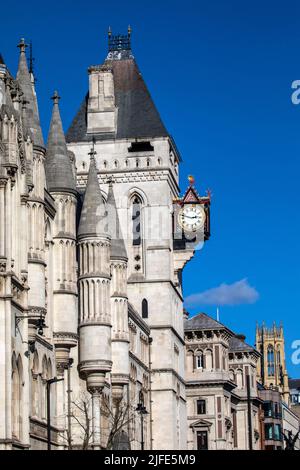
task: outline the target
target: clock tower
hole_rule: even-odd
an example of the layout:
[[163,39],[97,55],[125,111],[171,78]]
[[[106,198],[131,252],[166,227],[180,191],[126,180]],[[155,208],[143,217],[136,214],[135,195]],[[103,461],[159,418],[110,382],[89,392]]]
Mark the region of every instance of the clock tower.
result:
[[211,195],[209,189],[206,193],[206,196],[200,196],[197,191],[194,185],[195,180],[193,176],[188,176],[189,185],[183,197],[179,197],[174,200],[174,215],[173,219],[174,229],[174,249],[180,249],[193,250],[202,247],[204,242],[210,238],[210,203]]

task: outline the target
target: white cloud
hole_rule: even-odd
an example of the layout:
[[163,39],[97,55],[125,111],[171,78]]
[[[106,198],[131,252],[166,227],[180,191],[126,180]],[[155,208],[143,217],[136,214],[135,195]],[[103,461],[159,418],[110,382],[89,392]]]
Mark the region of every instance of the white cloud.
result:
[[213,305],[217,306],[251,304],[256,302],[259,297],[257,290],[249,284],[246,278],[230,284],[223,283],[219,286],[202,292],[190,295],[185,300],[186,307],[194,307],[204,305]]

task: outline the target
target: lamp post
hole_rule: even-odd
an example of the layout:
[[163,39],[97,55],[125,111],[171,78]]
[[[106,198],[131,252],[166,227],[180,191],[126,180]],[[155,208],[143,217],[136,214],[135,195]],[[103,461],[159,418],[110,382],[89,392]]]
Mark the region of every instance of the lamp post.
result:
[[140,414],[141,422],[141,450],[144,450],[144,415],[148,414],[148,413],[145,406],[144,405],[144,399],[142,390],[139,394],[139,402],[137,406],[136,411]]
[[51,418],[50,399],[50,386],[54,383],[64,380],[63,378],[60,379],[54,378],[52,379],[47,380],[46,384],[47,398],[47,450],[51,450]]

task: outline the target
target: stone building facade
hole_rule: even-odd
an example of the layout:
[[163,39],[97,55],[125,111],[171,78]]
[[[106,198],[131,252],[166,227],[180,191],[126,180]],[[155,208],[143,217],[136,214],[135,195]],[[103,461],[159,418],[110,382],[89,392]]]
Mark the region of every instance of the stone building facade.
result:
[[206,449],[213,450],[221,450],[248,449],[259,450],[262,446],[261,415],[262,402],[258,396],[256,377],[256,370],[259,353],[245,342],[245,336],[235,334],[225,326],[202,312],[201,313],[185,321],[186,361],[186,384],[188,427],[188,448],[192,450]]
[[[51,446],[58,449],[89,447],[97,450],[117,443],[136,449],[141,447],[142,422],[145,449],[185,449],[187,437],[185,370],[185,351],[181,279],[184,266],[193,257],[193,249],[173,242],[173,201],[179,198],[179,152],[161,120],[131,52],[129,31],[127,36],[109,36],[109,53],[103,64],[89,67],[89,90],[65,136],[60,116],[58,92],[53,94],[53,108],[47,144],[43,141],[33,74],[28,69],[25,40],[21,40],[18,72],[14,79],[1,56],[0,65],[0,411],[0,449],[21,448],[46,449],[47,391],[49,387],[51,410]],[[122,435],[112,435],[115,419],[122,414]],[[136,410],[139,404],[148,412],[142,417]]]
[[291,401],[291,408],[294,412],[296,414],[300,417],[300,379],[289,379],[289,385]]
[[286,370],[285,349],[283,325],[278,326],[274,323],[272,328],[267,328],[264,323],[261,327],[257,326],[256,331],[256,347],[261,355],[258,362],[257,367],[258,380],[264,387],[279,390],[282,396],[283,402],[284,400],[288,406],[290,402],[290,395],[287,368]]

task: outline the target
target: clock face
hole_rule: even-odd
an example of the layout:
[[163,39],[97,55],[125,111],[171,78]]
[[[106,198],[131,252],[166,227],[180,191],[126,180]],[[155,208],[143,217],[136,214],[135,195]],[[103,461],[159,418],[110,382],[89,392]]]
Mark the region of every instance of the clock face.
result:
[[206,215],[203,207],[198,204],[186,204],[179,212],[178,217],[178,221],[180,225],[185,231],[190,232],[194,232],[200,229],[204,226]]

